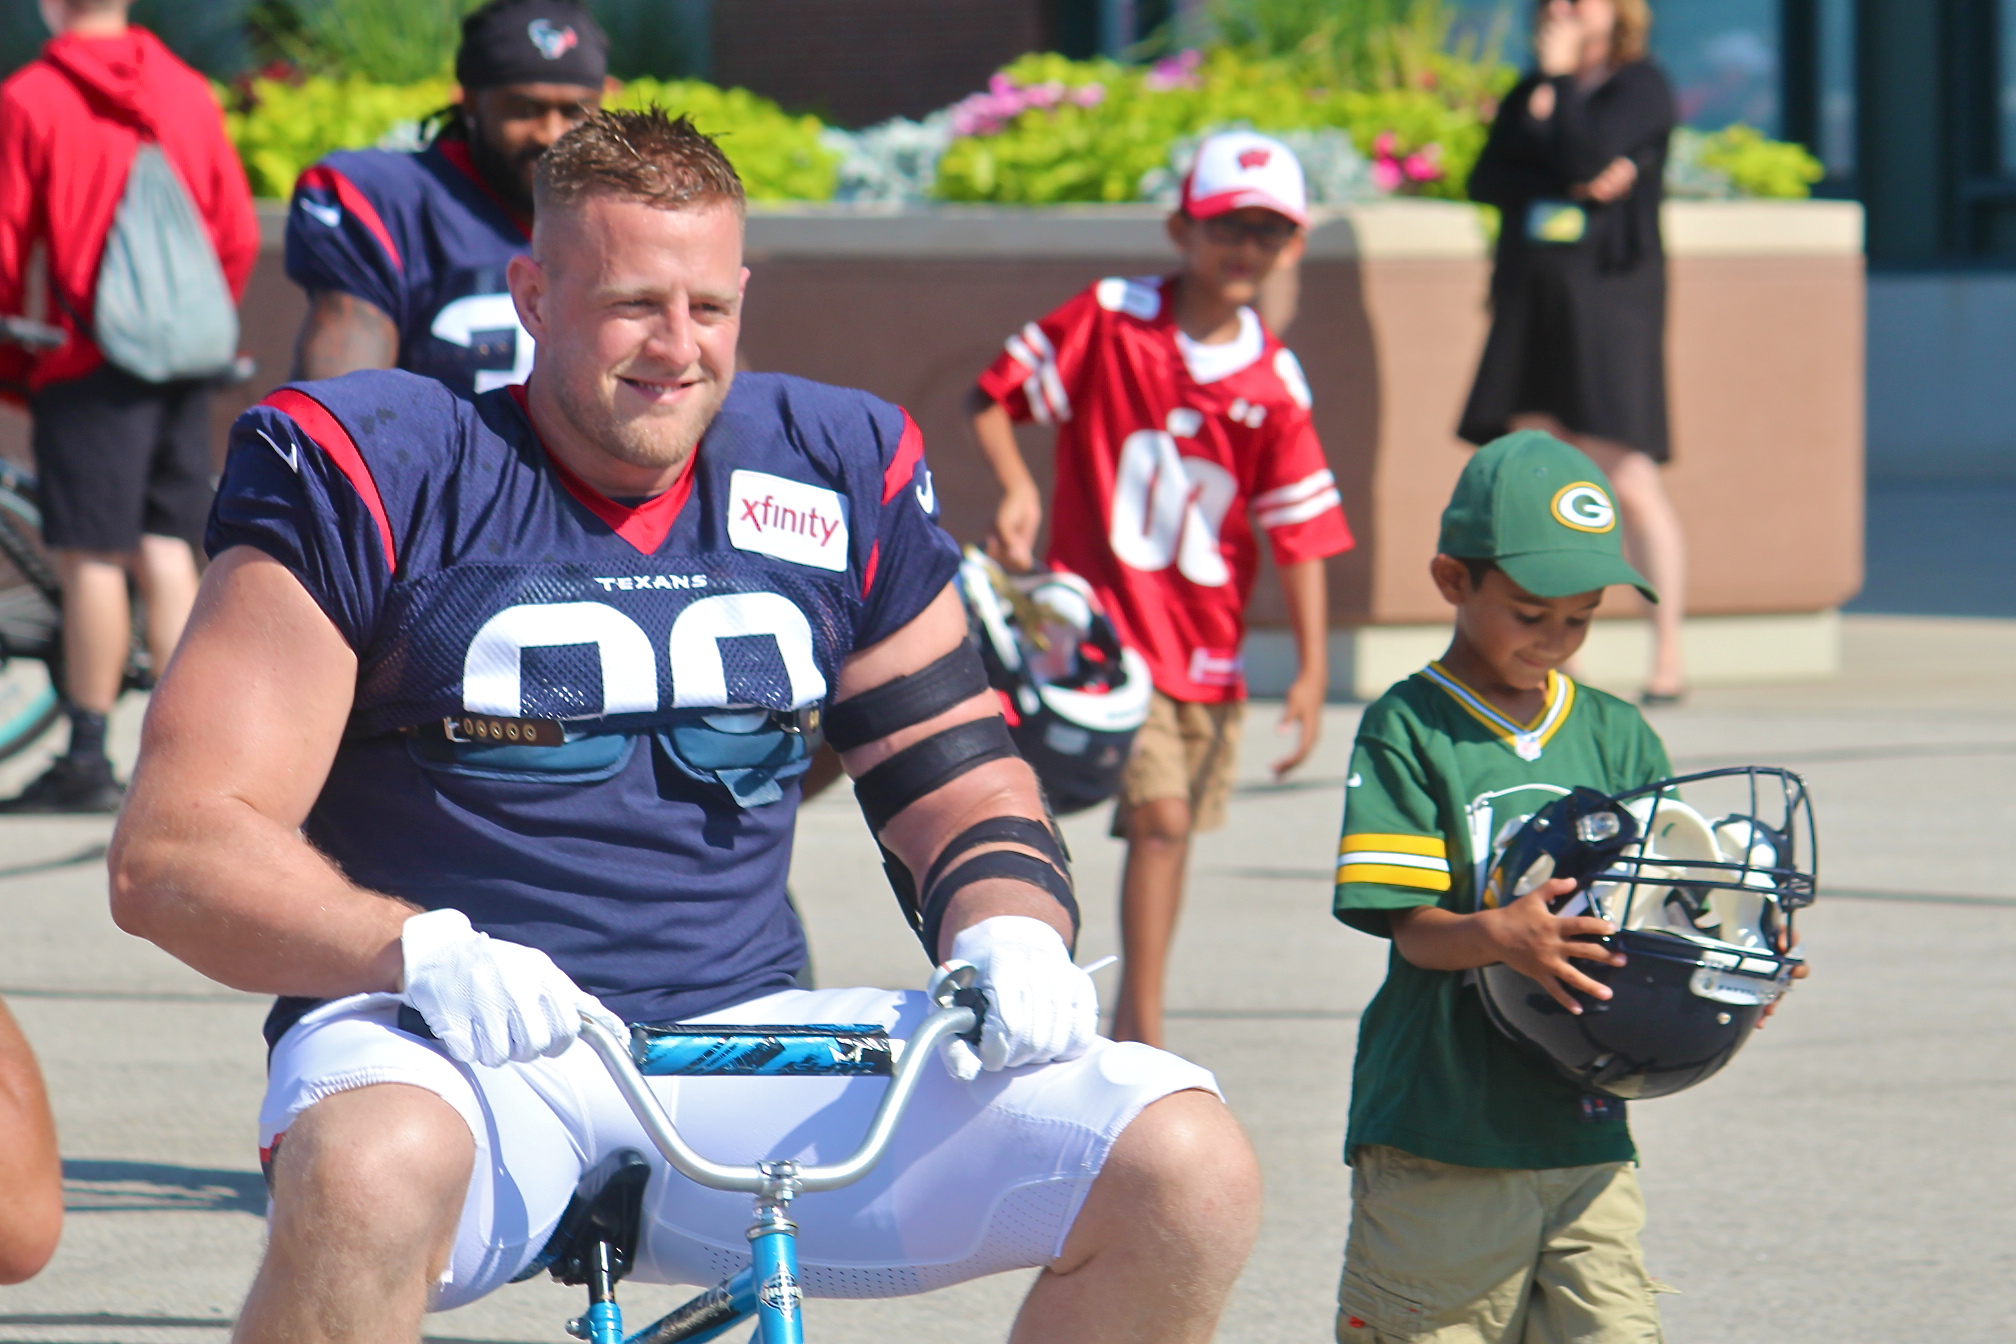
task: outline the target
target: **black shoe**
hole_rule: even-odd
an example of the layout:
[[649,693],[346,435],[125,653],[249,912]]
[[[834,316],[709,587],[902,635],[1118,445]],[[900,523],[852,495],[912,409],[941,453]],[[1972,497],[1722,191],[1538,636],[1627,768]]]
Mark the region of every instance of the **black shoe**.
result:
[[73,814],[108,814],[118,812],[123,800],[124,788],[115,780],[110,761],[102,757],[73,757],[65,755],[56,759],[49,768],[13,799],[0,802],[0,813]]

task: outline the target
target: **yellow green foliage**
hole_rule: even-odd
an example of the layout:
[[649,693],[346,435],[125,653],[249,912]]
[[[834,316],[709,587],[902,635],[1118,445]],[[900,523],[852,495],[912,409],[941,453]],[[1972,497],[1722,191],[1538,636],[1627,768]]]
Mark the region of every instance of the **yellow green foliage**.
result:
[[1797,199],[1809,197],[1812,185],[1826,176],[1822,164],[1800,145],[1768,139],[1754,127],[1738,123],[1704,137],[1698,157],[1701,166],[1724,173],[1739,195],[1763,198]]
[[297,84],[258,78],[250,87],[249,106],[226,114],[227,130],[242,159],[255,196],[287,198],[299,174],[331,150],[374,145],[402,123],[413,123],[446,106],[453,95],[453,81],[440,79],[405,85],[378,84],[362,78],[313,77]]
[[818,140],[824,124],[815,116],[785,114],[776,102],[741,88],[723,88],[698,81],[663,81],[640,79],[627,83],[614,105],[625,109],[656,105],[676,114],[687,114],[701,131],[715,137],[743,180],[748,197],[755,200],[829,200],[834,194],[838,157]]
[[[405,85],[378,84],[364,79],[314,77],[297,84],[262,79],[252,82],[245,108],[227,113],[227,127],[258,197],[287,197],[301,172],[331,150],[374,146],[403,124],[411,125],[446,107],[455,95],[453,81],[440,79]],[[833,195],[837,157],[818,142],[822,124],[815,116],[789,116],[774,102],[739,88],[724,89],[704,83],[639,80],[626,84],[614,104],[628,109],[654,104],[689,114],[703,131],[721,137],[721,145],[742,176],[751,199],[760,200],[826,200]]]
[[946,199],[1024,204],[1134,200],[1143,174],[1165,164],[1171,141],[1233,123],[1265,131],[1342,128],[1369,160],[1384,146],[1396,158],[1424,151],[1441,164],[1440,178],[1413,188],[1423,194],[1457,198],[1488,132],[1488,111],[1479,120],[1478,89],[1501,91],[1512,81],[1510,69],[1461,80],[1462,97],[1451,98],[1431,70],[1411,86],[1362,89],[1311,87],[1301,66],[1282,60],[1254,59],[1223,48],[1208,53],[1189,78],[1159,86],[1152,72],[1107,61],[1073,62],[1054,55],[1024,57],[1003,72],[1020,87],[1054,83],[1075,90],[1097,85],[1104,95],[1094,104],[1066,98],[1054,106],[1023,111],[996,134],[967,135],[955,140],[939,163],[938,194]]

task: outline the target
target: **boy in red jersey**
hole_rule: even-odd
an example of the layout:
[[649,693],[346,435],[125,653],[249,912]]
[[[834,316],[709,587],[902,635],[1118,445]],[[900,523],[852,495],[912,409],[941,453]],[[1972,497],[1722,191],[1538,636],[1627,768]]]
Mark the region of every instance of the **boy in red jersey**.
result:
[[1297,767],[1316,743],[1327,683],[1324,560],[1352,545],[1336,485],[1312,426],[1310,392],[1298,363],[1250,307],[1268,275],[1301,256],[1307,215],[1303,175],[1291,151],[1273,139],[1242,130],[1207,138],[1166,227],[1183,260],[1178,273],[1159,279],[1107,278],[1007,339],[1005,353],[981,376],[972,401],[975,434],[1004,491],[989,547],[1009,568],[1030,569],[1044,504],[1014,438],[1012,422],[1031,420],[1056,428],[1055,515],[1046,563],[1085,577],[1151,671],[1157,692],[1122,785],[1113,831],[1129,841],[1122,893],[1123,981],[1115,1012],[1114,1038],[1160,1045],[1165,962],[1181,900],[1190,833],[1220,826],[1233,774],[1244,689],[1240,659],[1245,607],[1258,565],[1256,529],[1267,532],[1283,582],[1300,661],[1281,721],[1299,740],[1274,767],[1277,777]]

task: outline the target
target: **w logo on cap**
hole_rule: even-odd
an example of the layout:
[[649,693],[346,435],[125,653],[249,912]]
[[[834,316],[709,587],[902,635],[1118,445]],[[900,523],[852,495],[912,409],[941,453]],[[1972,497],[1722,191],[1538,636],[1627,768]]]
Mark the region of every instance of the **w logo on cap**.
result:
[[1271,150],[1256,147],[1243,150],[1237,157],[1237,162],[1240,169],[1249,171],[1264,167],[1272,157]]
[[580,38],[575,28],[571,26],[561,27],[544,18],[532,20],[527,29],[529,38],[547,61],[558,60],[579,44]]
[[1567,527],[1587,533],[1607,533],[1616,526],[1616,508],[1605,492],[1596,484],[1584,481],[1565,486],[1553,496],[1551,510],[1556,519]]

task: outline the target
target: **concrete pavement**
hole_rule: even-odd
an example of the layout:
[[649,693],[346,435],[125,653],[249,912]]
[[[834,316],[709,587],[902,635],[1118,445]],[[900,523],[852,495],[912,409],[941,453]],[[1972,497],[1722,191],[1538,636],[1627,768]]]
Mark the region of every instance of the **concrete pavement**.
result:
[[[1669,1339],[1747,1344],[2006,1340],[2016,1335],[2016,1181],[2008,1158],[2016,1096],[2016,788],[2015,623],[1861,616],[1848,621],[1847,674],[1826,686],[1713,691],[1655,719],[1682,768],[1752,761],[1798,767],[1813,783],[1822,831],[1823,902],[1801,922],[1816,975],[1724,1075],[1695,1091],[1633,1108],[1652,1222],[1646,1239],[1654,1273],[1681,1291],[1665,1300]],[[56,1262],[33,1283],[0,1291],[0,1340],[205,1343],[222,1338],[258,1256],[263,1201],[252,1128],[262,1080],[261,1001],[221,989],[112,927],[105,913],[100,820],[0,820],[0,986],[41,1054],[59,1113],[72,1210]],[[1326,1339],[1349,1202],[1339,1151],[1356,1014],[1380,982],[1385,948],[1328,918],[1328,871],[1355,708],[1334,708],[1320,754],[1285,788],[1266,783],[1273,706],[1255,705],[1230,827],[1199,842],[1172,986],[1171,1045],[1215,1070],[1260,1150],[1269,1185],[1264,1234],[1220,1338],[1239,1343]],[[917,984],[926,969],[883,884],[873,847],[844,792],[806,809],[793,873],[824,983]],[[929,1337],[1002,1338],[1027,1275],[1012,1275],[910,1300],[814,1303],[807,1314],[812,1339],[854,1344]],[[432,1339],[557,1341],[577,1293],[538,1282],[430,1321]],[[1113,951],[1117,845],[1103,838],[1103,813],[1068,822],[1086,905],[1085,955]],[[686,1290],[626,1285],[633,1313],[669,1307]],[[0,766],[0,792],[10,792],[39,761]],[[136,707],[118,725],[130,752]]]

